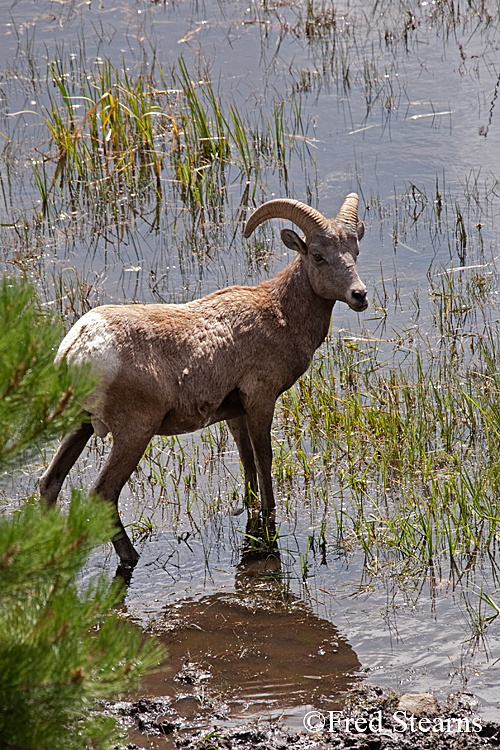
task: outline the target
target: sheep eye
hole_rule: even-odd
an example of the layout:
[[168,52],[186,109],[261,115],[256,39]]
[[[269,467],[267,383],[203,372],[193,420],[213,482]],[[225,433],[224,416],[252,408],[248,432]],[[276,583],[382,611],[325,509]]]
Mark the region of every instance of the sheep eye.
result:
[[324,260],[323,256],[318,253],[313,253],[312,256],[314,260],[316,263],[320,263],[324,261]]

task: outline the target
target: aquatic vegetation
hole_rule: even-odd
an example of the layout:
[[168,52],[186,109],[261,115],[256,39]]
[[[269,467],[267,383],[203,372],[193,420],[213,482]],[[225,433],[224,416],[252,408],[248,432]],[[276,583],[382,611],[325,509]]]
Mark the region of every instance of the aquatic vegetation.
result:
[[[498,283],[497,273],[489,263],[465,268],[429,269],[429,311],[432,324],[414,325],[388,337],[344,333],[328,345],[306,377],[281,399],[278,436],[283,449],[275,456],[276,471],[287,497],[300,491],[317,512],[327,549],[351,552],[361,547],[365,555],[366,583],[376,577],[404,588],[416,577],[438,587],[443,579],[461,595],[477,647],[488,627],[498,615],[497,598],[500,579],[496,561],[500,515],[500,458],[498,452],[500,399],[497,323],[492,317],[492,298]],[[490,570],[492,589],[477,587],[475,581],[478,565]]]
[[[102,302],[183,302],[232,283],[253,284],[286,265],[278,227],[260,231],[247,243],[240,230],[252,206],[274,196],[296,197],[328,214],[341,192],[358,191],[367,233],[359,260],[360,271],[369,288],[370,308],[353,322],[338,305],[328,343],[316,354],[312,371],[279,401],[273,436],[279,527],[264,541],[240,524],[242,476],[234,445],[224,425],[179,438],[153,441],[124,492],[124,515],[137,542],[156,550],[151,569],[177,583],[199,562],[194,578],[216,577],[221,566],[232,582],[246,549],[266,545],[282,558],[271,584],[284,596],[293,591],[313,608],[324,607],[332,620],[346,611],[364,662],[373,658],[373,646],[364,644],[364,610],[350,597],[367,597],[369,614],[397,650],[400,607],[426,612],[426,624],[441,607],[452,630],[458,602],[461,620],[453,636],[469,650],[455,677],[465,684],[474,648],[488,649],[488,634],[498,626],[499,417],[498,338],[498,58],[499,11],[494,0],[420,2],[416,0],[334,3],[317,0],[264,3],[152,4],[133,17],[118,46],[101,15],[95,28],[40,53],[31,32],[18,33],[19,49],[0,83],[0,154],[1,245],[4,266],[31,279],[45,304],[69,326],[88,308]],[[106,445],[95,440],[79,465],[80,483],[89,484],[103,463]],[[442,652],[447,687],[449,654]],[[68,6],[53,16],[65,23]],[[87,8],[93,23],[100,10]]]
[[41,137],[48,145],[40,158],[32,161],[35,185],[39,192],[44,216],[52,215],[55,205],[70,206],[77,213],[87,206],[97,215],[104,214],[117,226],[126,222],[137,212],[144,212],[146,203],[162,201],[165,188],[170,188],[192,212],[216,221],[225,207],[229,180],[247,181],[245,202],[253,201],[266,169],[279,170],[286,187],[287,169],[294,150],[307,151],[307,127],[304,123],[299,100],[275,99],[271,116],[262,111],[253,112],[251,119],[231,99],[226,105],[214,88],[208,71],[200,71],[193,77],[182,57],[167,76],[158,64],[158,71],[132,76],[124,65],[120,71],[105,58],[93,63],[88,69],[63,53],[48,63],[47,92],[50,102],[44,115],[50,138]]

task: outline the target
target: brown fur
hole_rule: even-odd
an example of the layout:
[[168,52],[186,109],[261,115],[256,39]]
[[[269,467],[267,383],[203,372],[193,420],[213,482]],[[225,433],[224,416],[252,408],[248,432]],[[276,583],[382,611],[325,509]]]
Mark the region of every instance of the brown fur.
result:
[[[272,453],[270,433],[276,399],[306,371],[314,353],[328,333],[333,305],[340,298],[359,311],[366,307],[366,289],[360,281],[355,266],[358,249],[357,233],[332,222],[331,231],[302,240],[288,229],[281,233],[286,245],[298,251],[293,261],[277,276],[254,287],[232,286],[183,305],[112,305],[96,308],[91,319],[116,341],[116,348],[98,339],[94,348],[105,363],[107,349],[114,367],[100,367],[101,378],[93,398],[85,405],[90,415],[113,434],[113,449],[93,491],[116,505],[120,491],[138,463],[152,436],[189,432],[225,419],[236,441],[244,469],[247,498],[257,490],[257,477],[263,511],[268,514],[275,508],[271,474]],[[64,440],[40,482],[41,493],[50,505],[56,500],[61,484],[93,431],[88,423]],[[79,337],[69,335],[61,345],[60,356],[84,358],[85,316],[75,328]],[[122,561],[134,562],[138,557],[118,517],[118,533],[113,543]],[[91,363],[94,355],[91,343],[87,345]]]

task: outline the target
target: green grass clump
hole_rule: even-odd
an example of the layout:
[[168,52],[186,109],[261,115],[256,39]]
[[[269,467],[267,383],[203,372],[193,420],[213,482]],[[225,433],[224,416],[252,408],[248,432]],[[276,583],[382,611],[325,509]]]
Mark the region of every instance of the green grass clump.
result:
[[35,183],[40,196],[44,215],[48,215],[55,200],[66,202],[76,216],[85,208],[95,215],[113,216],[116,223],[123,224],[134,208],[143,213],[164,200],[166,185],[194,215],[206,212],[213,222],[218,219],[227,199],[228,186],[233,179],[245,184],[245,202],[254,199],[265,170],[278,171],[286,184],[288,167],[293,153],[307,150],[307,128],[303,124],[300,99],[272,99],[269,114],[252,105],[251,112],[241,109],[232,98],[217,93],[207,71],[193,75],[181,57],[168,77],[159,66],[153,71],[133,77],[124,65],[120,71],[106,59],[94,63],[88,68],[62,56],[48,63],[47,90],[50,103],[45,113],[49,150],[32,163]]
[[427,566],[440,558],[462,569],[474,555],[494,552],[497,544],[497,530],[500,519],[500,458],[497,451],[500,435],[500,377],[498,373],[499,349],[495,325],[485,318],[488,290],[492,280],[472,271],[462,272],[451,286],[449,272],[436,276],[430,291],[433,330],[424,334],[416,328],[401,333],[390,366],[383,359],[383,343],[369,336],[365,340],[347,336],[332,341],[313,364],[311,370],[292,390],[282,396],[279,414],[285,448],[277,453],[276,470],[282,481],[293,476],[301,466],[305,484],[330,487],[330,504],[336,506],[332,536],[361,546],[372,560],[405,561],[409,567]]
[[64,63],[61,58],[48,63],[48,84],[51,80],[56,93],[49,88],[50,102],[45,118],[53,148],[51,159],[56,165],[50,182],[44,162],[34,164],[35,178],[46,208],[50,193],[58,186],[59,192],[67,190],[75,202],[80,192],[89,189],[94,197],[105,197],[113,192],[153,189],[161,196],[160,176],[164,154],[159,140],[168,130],[168,122],[164,117],[157,90],[150,75],[140,75],[133,81],[125,68],[120,72],[106,59],[91,66],[90,70],[78,69],[72,62]]

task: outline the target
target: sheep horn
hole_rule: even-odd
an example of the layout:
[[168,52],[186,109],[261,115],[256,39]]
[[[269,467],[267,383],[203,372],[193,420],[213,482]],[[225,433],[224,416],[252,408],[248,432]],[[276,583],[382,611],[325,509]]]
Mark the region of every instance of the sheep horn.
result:
[[306,237],[319,232],[327,232],[331,226],[330,221],[323,216],[319,211],[300,202],[292,199],[275,199],[262,204],[249,218],[244,229],[244,237],[248,239],[253,232],[260,224],[269,219],[276,218],[281,218],[289,220],[296,224]]
[[350,193],[345,199],[336,217],[335,221],[343,223],[355,231],[358,223],[358,211],[357,213],[359,199],[357,193]]

